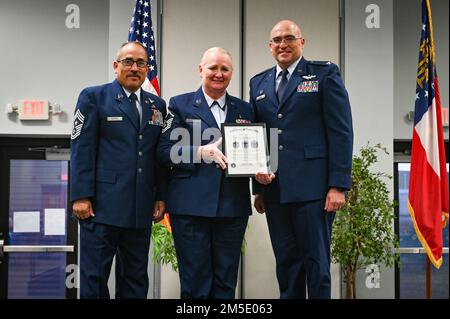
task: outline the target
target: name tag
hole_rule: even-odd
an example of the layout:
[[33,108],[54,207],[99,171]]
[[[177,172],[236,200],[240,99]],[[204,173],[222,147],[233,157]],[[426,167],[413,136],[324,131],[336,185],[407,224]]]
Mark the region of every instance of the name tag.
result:
[[107,121],[123,121],[123,117],[119,116],[120,117],[107,117]]
[[186,118],[186,123],[198,124],[202,122],[201,121],[200,119]]
[[263,95],[260,95],[256,97],[256,101],[258,101],[263,99],[267,96],[265,94],[261,94]]
[[250,120],[242,119],[236,119],[236,123],[241,124],[248,124],[252,122]]

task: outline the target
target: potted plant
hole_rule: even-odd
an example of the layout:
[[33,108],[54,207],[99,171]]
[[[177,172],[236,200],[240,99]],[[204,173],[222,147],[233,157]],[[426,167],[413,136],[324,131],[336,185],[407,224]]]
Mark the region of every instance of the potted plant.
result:
[[355,280],[357,270],[364,268],[371,264],[382,263],[389,267],[398,259],[397,249],[399,244],[393,229],[394,209],[397,204],[389,198],[389,192],[384,179],[393,179],[390,175],[380,172],[374,172],[370,170],[371,166],[378,161],[377,156],[380,151],[389,154],[380,144],[373,146],[368,145],[361,148],[360,155],[353,156],[352,181],[352,187],[347,195],[346,203],[341,210],[337,212],[333,227],[331,250],[331,258],[334,263],[340,263],[342,268],[346,285],[346,298],[356,299]]
[[163,219],[159,222],[153,225],[152,230],[153,254],[153,262],[156,264],[160,263],[164,265],[165,264],[170,264],[175,272],[179,271],[178,270],[178,266],[176,254],[170,222],[169,214],[165,213]]

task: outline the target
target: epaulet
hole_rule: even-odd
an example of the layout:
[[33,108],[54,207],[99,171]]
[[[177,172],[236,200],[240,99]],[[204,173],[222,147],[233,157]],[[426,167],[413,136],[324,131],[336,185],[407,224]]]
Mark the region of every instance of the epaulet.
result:
[[258,73],[251,78],[252,79],[256,77],[265,73],[273,68],[274,67],[271,67]]
[[330,61],[307,61],[311,64],[325,66],[334,64]]

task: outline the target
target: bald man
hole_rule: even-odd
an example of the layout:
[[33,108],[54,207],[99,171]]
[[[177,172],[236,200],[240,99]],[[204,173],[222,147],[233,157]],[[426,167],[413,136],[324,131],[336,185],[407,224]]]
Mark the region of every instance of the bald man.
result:
[[169,182],[167,203],[170,214],[175,246],[178,260],[181,289],[181,298],[220,298],[233,299],[235,295],[240,254],[243,238],[251,210],[249,178],[227,178],[224,171],[227,165],[227,159],[220,150],[221,136],[220,128],[222,123],[250,123],[254,121],[253,112],[249,104],[227,93],[227,88],[231,80],[233,72],[232,58],[224,48],[212,47],[204,53],[198,68],[202,84],[197,91],[175,96],[169,100],[169,112],[158,149],[159,161],[170,169],[171,177]]
[[268,130],[275,128],[278,135],[278,170],[272,174],[257,173],[256,179],[263,187],[257,187],[254,206],[259,213],[265,212],[276,262],[276,269],[281,298],[306,298],[306,291],[309,298],[331,298],[330,253],[331,230],[335,212],[345,204],[345,192],[351,188],[351,175],[353,136],[351,112],[348,96],[336,65],[326,61],[308,61],[302,56],[305,44],[305,40],[298,25],[290,20],[282,20],[275,25],[270,34],[269,47],[277,65],[258,74],[250,80],[250,101],[253,107],[257,122],[265,122]]

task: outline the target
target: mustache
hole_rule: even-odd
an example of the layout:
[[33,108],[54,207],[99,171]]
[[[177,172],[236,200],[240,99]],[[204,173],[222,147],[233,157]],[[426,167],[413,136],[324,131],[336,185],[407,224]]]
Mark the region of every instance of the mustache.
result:
[[140,74],[138,72],[130,71],[132,72],[128,73],[126,77],[128,78],[129,77],[136,77],[141,78]]

